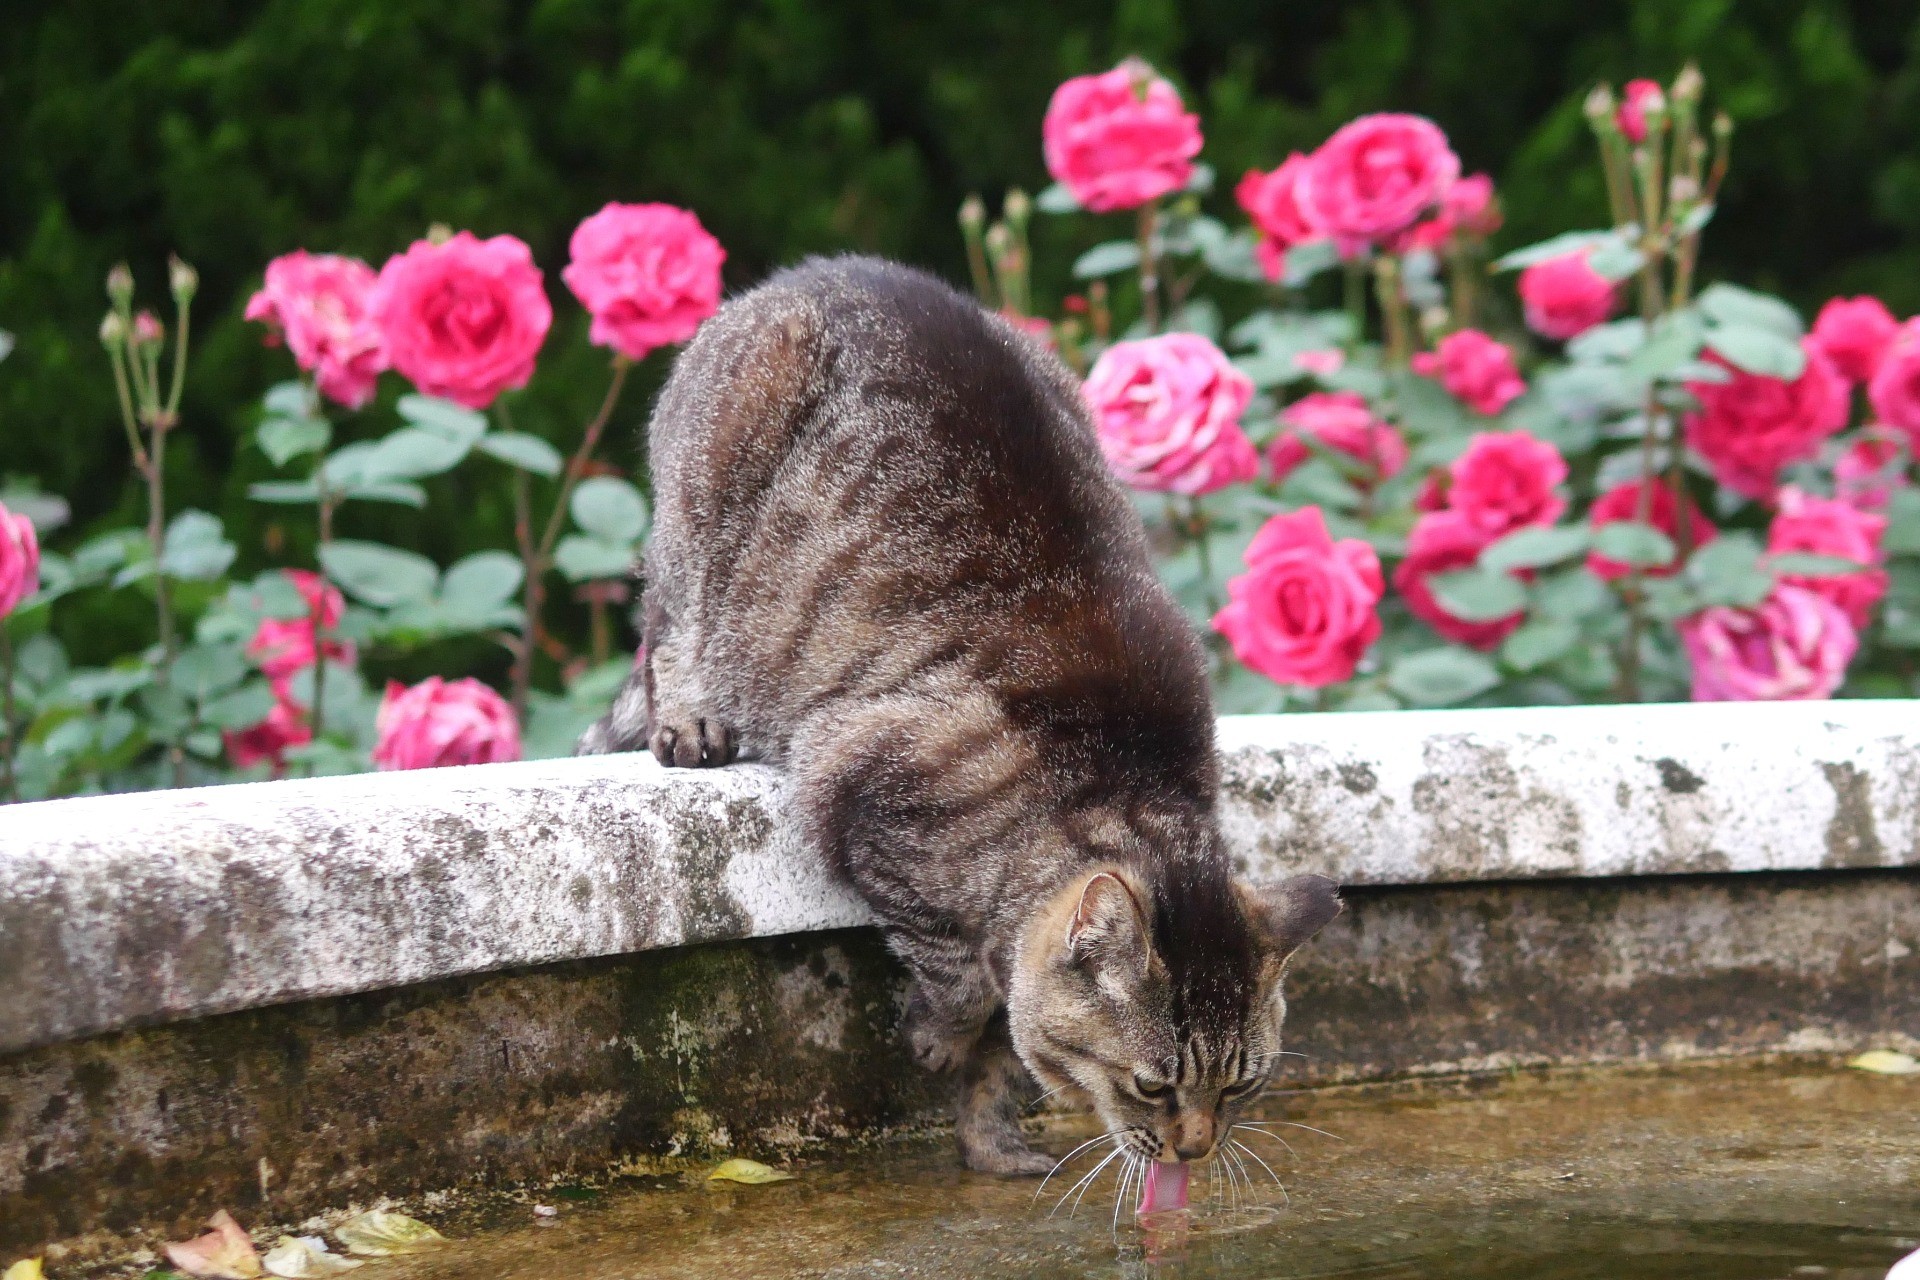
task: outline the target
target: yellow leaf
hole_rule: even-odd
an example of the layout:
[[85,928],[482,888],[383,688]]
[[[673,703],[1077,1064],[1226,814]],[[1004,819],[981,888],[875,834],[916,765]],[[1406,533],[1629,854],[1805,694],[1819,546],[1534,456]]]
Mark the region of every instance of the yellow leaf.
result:
[[1848,1062],[1849,1067],[1882,1075],[1909,1075],[1920,1074],[1920,1061],[1908,1054],[1887,1050],[1873,1050],[1859,1055]]
[[44,1280],[42,1260],[38,1258],[20,1260],[10,1265],[0,1276],[0,1280]]
[[426,1224],[403,1214],[387,1211],[370,1211],[348,1219],[333,1232],[350,1253],[366,1256],[387,1256],[425,1251],[446,1243],[445,1237]]
[[750,1185],[758,1185],[777,1182],[791,1179],[794,1175],[748,1159],[734,1158],[724,1162],[708,1174],[708,1181],[726,1181]]
[[208,1220],[209,1231],[190,1241],[165,1244],[163,1250],[170,1261],[182,1272],[202,1280],[255,1280],[262,1275],[260,1261],[250,1237],[224,1209]]

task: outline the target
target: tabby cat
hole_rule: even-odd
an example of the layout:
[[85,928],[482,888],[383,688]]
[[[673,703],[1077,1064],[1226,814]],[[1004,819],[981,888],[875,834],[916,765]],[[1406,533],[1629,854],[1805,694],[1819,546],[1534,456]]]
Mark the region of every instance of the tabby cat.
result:
[[969,1167],[1004,1174],[1037,1174],[1051,1167],[1021,1136],[1017,1095],[1027,1075],[1091,1102],[1128,1155],[1170,1162],[1204,1158],[1279,1061],[1286,959],[1342,909],[1332,881],[1307,875],[1259,890],[1232,878],[1215,813],[1219,783],[1205,655],[1193,628],[1153,574],[1141,521],[1104,461],[1074,379],[1040,344],[929,275],[872,258],[844,257],[787,269],[720,310],[679,358],[650,424],[655,520],[639,614],[647,660],[580,746],[585,753],[648,748],[663,765],[711,768],[747,755],[785,766],[807,837],[868,902],[913,979],[905,1013],[906,1039],[924,1067],[958,1073],[958,1142]]

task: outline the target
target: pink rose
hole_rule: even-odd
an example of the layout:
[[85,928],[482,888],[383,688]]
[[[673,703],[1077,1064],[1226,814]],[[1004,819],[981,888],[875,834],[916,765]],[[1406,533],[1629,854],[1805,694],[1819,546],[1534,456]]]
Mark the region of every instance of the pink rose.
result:
[[1880,427],[1865,431],[1843,449],[1834,464],[1836,492],[1840,499],[1862,510],[1881,511],[1889,504],[1894,487],[1905,483],[1910,450],[1903,436]]
[[0,503],[0,620],[10,615],[22,601],[36,594],[39,589],[40,552],[35,527],[28,516],[11,512]]
[[261,763],[270,763],[275,777],[284,770],[286,750],[312,741],[312,731],[304,709],[286,694],[283,685],[277,685],[275,705],[264,720],[245,730],[223,732],[223,743],[234,767],[245,769]]
[[390,681],[376,716],[376,743],[372,759],[381,770],[415,769],[513,761],[521,756],[520,730],[510,705],[491,688],[471,677],[448,682],[435,675],[407,689]]
[[[330,630],[340,625],[346,602],[339,591],[325,584],[319,575],[305,570],[285,570],[286,574],[308,605],[308,613],[298,618],[262,620],[246,648],[247,654],[272,682],[284,682],[297,672],[314,665],[316,648],[316,610],[321,624]],[[329,637],[326,643],[327,660],[351,664],[356,658],[352,643]]]
[[[1843,501],[1812,497],[1789,485],[1779,491],[1777,512],[1769,532],[1768,551],[1772,553],[1807,553],[1837,557],[1868,565],[1878,565],[1884,560],[1880,542],[1889,521],[1883,516],[1863,511]],[[1875,568],[1837,576],[1782,575],[1780,581],[1820,595],[1841,609],[1856,630],[1866,627],[1874,605],[1885,595],[1889,580],[1885,570]]]
[[1704,358],[1728,369],[1732,378],[1724,383],[1688,383],[1701,408],[1685,416],[1685,443],[1708,460],[1721,484],[1752,499],[1769,500],[1784,466],[1816,456],[1823,441],[1844,426],[1848,410],[1847,386],[1824,353],[1810,341],[1802,340],[1807,365],[1800,377],[1792,381],[1740,371],[1709,351]]
[[1362,116],[1341,127],[1311,156],[1296,182],[1296,199],[1303,218],[1317,231],[1347,245],[1384,240],[1412,226],[1422,215],[1442,202],[1459,175],[1460,165],[1443,132],[1431,121],[1415,115],[1384,113]]
[[1898,428],[1907,433],[1910,439],[1920,440],[1920,318],[1914,318],[1902,325],[1868,384],[1868,400],[1875,414],[1884,424]]
[[1473,437],[1464,453],[1449,468],[1450,482],[1446,491],[1448,507],[1495,537],[1522,526],[1552,524],[1567,507],[1557,488],[1569,474],[1565,462],[1555,448],[1524,431],[1502,433],[1482,432]]
[[726,255],[718,241],[703,228],[695,214],[668,204],[608,204],[578,225],[570,239],[570,264],[561,272],[564,281],[592,317],[590,340],[637,361],[658,347],[686,341],[718,307],[721,290],[720,269]]
[[1295,366],[1306,372],[1323,377],[1337,373],[1345,364],[1345,355],[1342,350],[1335,348],[1301,351],[1295,354],[1294,361]]
[[1083,207],[1096,213],[1133,209],[1186,185],[1203,142],[1197,116],[1185,111],[1177,90],[1142,61],[1132,58],[1107,73],[1071,78],[1055,90],[1043,122],[1044,155],[1050,174],[1068,188]]
[[1318,688],[1347,679],[1382,629],[1375,608],[1385,590],[1380,565],[1373,548],[1357,539],[1331,540],[1319,507],[1306,507],[1296,512],[1274,516],[1261,527],[1244,554],[1248,572],[1228,580],[1229,603],[1213,619],[1213,627],[1228,640],[1241,663],[1283,684]]
[[1645,79],[1637,79],[1628,82],[1623,88],[1622,99],[1616,111],[1617,125],[1630,143],[1637,145],[1645,141],[1648,133],[1646,115],[1650,106],[1657,103],[1664,107],[1664,92],[1657,82]]
[[263,288],[254,294],[246,307],[245,319],[264,322],[283,337],[299,368],[313,374],[320,393],[352,410],[362,407],[372,398],[379,373],[389,367],[383,336],[369,313],[369,300],[377,278],[371,267],[358,259],[335,255],[312,255],[302,249],[273,259],[266,268]]
[[1527,326],[1546,337],[1558,340],[1568,340],[1605,321],[1614,313],[1619,301],[1618,286],[1588,266],[1586,251],[1577,251],[1530,266],[1523,271],[1517,285]]
[[[1433,576],[1474,567],[1482,550],[1499,537],[1455,511],[1440,511],[1421,515],[1409,535],[1406,555],[1393,574],[1393,582],[1411,612],[1445,638],[1484,651],[1493,649],[1525,621],[1524,611],[1489,621],[1469,621],[1451,614],[1433,593],[1429,581]],[[1527,581],[1532,575],[1517,571],[1512,576]]]
[[1257,257],[1268,280],[1279,280],[1284,274],[1286,252],[1295,245],[1317,238],[1318,234],[1302,215],[1297,202],[1297,183],[1307,164],[1307,157],[1295,151],[1269,174],[1249,169],[1236,188],[1236,198],[1258,231]]
[[[1624,522],[1645,523],[1667,535],[1678,547],[1683,544],[1696,549],[1714,540],[1719,532],[1689,497],[1682,508],[1671,487],[1662,482],[1631,481],[1615,486],[1596,498],[1588,512],[1589,525],[1595,532],[1609,524]],[[1602,580],[1612,581],[1632,573],[1632,567],[1593,551],[1587,556],[1587,569]],[[1651,577],[1667,577],[1679,571],[1683,564],[1678,557],[1667,565],[1642,569],[1643,575]],[[1681,536],[1680,517],[1684,508],[1687,524],[1685,539]]]
[[1811,341],[1822,349],[1842,376],[1853,382],[1866,383],[1872,379],[1900,327],[1891,312],[1877,299],[1870,296],[1850,298],[1833,298],[1822,307],[1811,330]]
[[1311,437],[1325,447],[1353,458],[1369,467],[1369,477],[1357,482],[1365,489],[1398,473],[1407,464],[1408,448],[1398,431],[1377,418],[1363,398],[1352,392],[1311,393],[1286,408],[1278,417],[1286,427],[1269,446],[1268,462],[1275,480],[1282,480],[1313,454],[1303,437]]
[[1808,700],[1829,698],[1840,685],[1857,647],[1856,631],[1838,607],[1810,590],[1783,583],[1756,609],[1713,607],[1682,620],[1677,628],[1693,668],[1693,701]]
[[1126,483],[1138,489],[1200,495],[1257,475],[1258,456],[1237,423],[1252,398],[1254,386],[1208,339],[1192,333],[1175,333],[1115,344],[1099,356],[1082,389],[1092,411],[1101,446],[1114,470]]
[[1510,349],[1478,330],[1466,329],[1442,337],[1434,352],[1415,353],[1410,364],[1415,374],[1438,379],[1449,393],[1482,415],[1496,415],[1526,391]]
[[485,409],[501,392],[526,385],[553,317],[540,273],[525,242],[506,234],[482,241],[464,230],[439,245],[422,239],[384,265],[367,306],[384,339],[392,367],[426,394],[446,398],[475,409]]
[[1457,233],[1484,240],[1498,229],[1502,221],[1501,213],[1493,201],[1492,179],[1486,174],[1477,174],[1457,180],[1448,191],[1440,209],[1435,215],[1393,238],[1391,246],[1393,252],[1403,254],[1419,248],[1437,252],[1444,249]]

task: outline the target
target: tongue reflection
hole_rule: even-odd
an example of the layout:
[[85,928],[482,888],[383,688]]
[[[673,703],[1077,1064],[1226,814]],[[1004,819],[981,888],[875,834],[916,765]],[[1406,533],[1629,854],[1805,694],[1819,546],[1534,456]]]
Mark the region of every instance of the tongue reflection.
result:
[[1143,1183],[1137,1216],[1168,1210],[1186,1209],[1188,1202],[1187,1194],[1190,1165],[1184,1161],[1175,1163],[1154,1161],[1149,1164],[1147,1175]]

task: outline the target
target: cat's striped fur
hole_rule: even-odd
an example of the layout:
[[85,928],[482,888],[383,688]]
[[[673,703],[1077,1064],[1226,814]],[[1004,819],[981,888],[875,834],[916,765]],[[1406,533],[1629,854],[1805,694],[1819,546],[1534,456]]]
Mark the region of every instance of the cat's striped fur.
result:
[[1218,778],[1205,656],[1193,629],[1154,575],[1140,519],[1105,464],[1072,375],[1036,342],[925,273],[861,257],[808,261],[727,304],[680,357],[651,421],[655,515],[641,615],[648,662],[581,750],[651,749],[664,764],[719,765],[742,752],[786,766],[809,838],[869,902],[914,978],[906,1022],[916,1057],[933,1069],[961,1069],[960,1140],[969,1164],[1005,1173],[1045,1168],[1018,1133],[1008,1041],[1043,1083],[1079,1087],[1140,1154],[1192,1157],[1212,1148],[1225,1112],[1267,1077],[1278,1049],[1284,958],[1340,909],[1330,882],[1306,876],[1262,896],[1232,882],[1214,814]]

